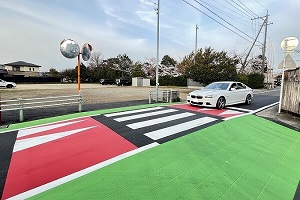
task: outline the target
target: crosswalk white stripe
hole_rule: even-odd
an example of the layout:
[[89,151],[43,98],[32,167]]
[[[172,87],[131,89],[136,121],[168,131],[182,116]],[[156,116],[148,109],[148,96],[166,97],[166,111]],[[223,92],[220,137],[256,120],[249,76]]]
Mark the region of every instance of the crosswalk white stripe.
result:
[[198,119],[183,123],[169,127],[146,133],[145,135],[150,138],[154,140],[156,140],[172,135],[188,130],[206,124],[217,120],[216,118],[208,117],[204,117],[199,119]]
[[137,113],[149,111],[158,110],[164,108],[162,107],[152,107],[154,108],[150,108],[135,110],[128,111],[113,113],[109,114],[105,114],[104,116],[109,117],[113,117],[123,115]]
[[164,110],[148,113],[141,114],[129,116],[122,117],[114,119],[116,121],[120,122],[127,121],[129,120],[142,118],[152,116],[163,114],[169,113],[177,111],[176,109],[167,109],[165,110]]
[[132,129],[137,129],[147,127],[155,124],[159,124],[175,120],[184,118],[195,115],[194,113],[184,112],[186,113],[182,113],[169,116],[165,117],[158,118],[150,120],[140,122],[129,124],[127,126]]

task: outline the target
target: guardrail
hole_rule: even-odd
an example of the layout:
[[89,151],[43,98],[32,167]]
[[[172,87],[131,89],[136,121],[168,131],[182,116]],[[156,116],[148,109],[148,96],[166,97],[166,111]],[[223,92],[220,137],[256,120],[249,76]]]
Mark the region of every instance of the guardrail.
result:
[[24,110],[28,109],[41,108],[60,106],[66,105],[77,104],[79,105],[78,110],[80,113],[82,110],[82,106],[83,100],[81,95],[72,95],[70,96],[61,96],[53,97],[33,98],[22,98],[10,100],[0,100],[0,115],[1,117],[1,112],[6,111],[20,110],[19,111],[19,118],[20,122],[24,121]]
[[151,104],[153,102],[167,102],[169,103],[176,102],[180,101],[179,92],[180,91],[170,90],[164,90],[162,91],[150,91],[149,98],[149,104]]

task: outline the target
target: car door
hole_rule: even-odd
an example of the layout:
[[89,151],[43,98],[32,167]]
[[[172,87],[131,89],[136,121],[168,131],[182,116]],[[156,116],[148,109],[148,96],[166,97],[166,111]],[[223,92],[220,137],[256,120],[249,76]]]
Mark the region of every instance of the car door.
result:
[[236,83],[232,83],[228,90],[227,94],[226,103],[227,104],[234,104],[234,103],[238,102],[239,97],[238,96],[238,92]]
[[248,93],[248,91],[245,85],[241,83],[237,83],[237,87],[238,89],[236,90],[240,91],[238,93],[239,98],[239,102],[244,102]]

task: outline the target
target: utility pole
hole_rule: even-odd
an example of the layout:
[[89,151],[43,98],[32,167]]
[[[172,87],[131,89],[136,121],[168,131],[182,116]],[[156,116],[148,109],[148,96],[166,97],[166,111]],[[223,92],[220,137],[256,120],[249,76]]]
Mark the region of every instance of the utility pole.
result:
[[196,34],[195,45],[194,58],[194,63],[196,63],[196,59],[197,47],[197,42],[198,44],[197,40],[198,30],[199,28],[196,23]]
[[159,21],[160,11],[160,0],[158,0],[157,7],[157,51],[156,66],[156,102],[158,102],[158,90],[159,82],[158,75],[159,59],[159,25],[160,19]]
[[[252,44],[251,48],[250,49],[245,58],[244,62],[242,64],[240,71],[240,73],[243,73],[245,68],[246,63],[249,56],[258,38],[263,27],[263,25],[262,25],[253,43]],[[264,24],[266,22],[264,19]]]
[[[245,58],[244,62],[242,64],[242,68],[241,66],[240,73],[242,73],[243,72],[248,58],[258,38],[262,30],[263,26],[265,26],[265,30],[264,41],[262,55],[262,73],[264,73],[265,60],[266,48],[267,29],[267,25],[269,25],[268,22],[268,9],[267,11],[267,15],[266,15],[262,25],[250,49]],[[252,18],[255,19],[263,19],[263,17],[259,17],[257,18]]]
[[265,28],[264,41],[262,53],[262,74],[264,74],[265,63],[266,47],[267,33],[268,17],[268,11],[267,9],[267,14],[265,20]]

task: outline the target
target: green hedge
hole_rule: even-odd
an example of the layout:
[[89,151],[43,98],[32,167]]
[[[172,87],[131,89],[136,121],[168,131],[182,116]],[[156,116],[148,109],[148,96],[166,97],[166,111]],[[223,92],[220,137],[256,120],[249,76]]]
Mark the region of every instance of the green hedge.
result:
[[238,81],[242,82],[247,85],[253,89],[259,89],[264,87],[264,75],[260,73],[252,73],[250,74],[239,74],[238,77]]

